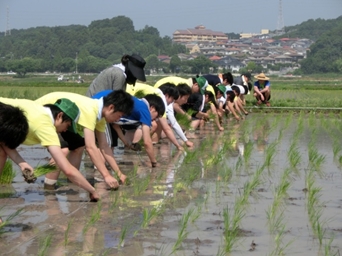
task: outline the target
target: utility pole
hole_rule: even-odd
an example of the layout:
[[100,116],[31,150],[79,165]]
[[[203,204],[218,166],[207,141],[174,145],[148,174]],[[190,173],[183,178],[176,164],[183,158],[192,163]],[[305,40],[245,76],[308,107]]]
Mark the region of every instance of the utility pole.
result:
[[76,61],[75,59],[76,65],[76,75],[78,73],[77,68],[77,59],[78,53],[76,51]]

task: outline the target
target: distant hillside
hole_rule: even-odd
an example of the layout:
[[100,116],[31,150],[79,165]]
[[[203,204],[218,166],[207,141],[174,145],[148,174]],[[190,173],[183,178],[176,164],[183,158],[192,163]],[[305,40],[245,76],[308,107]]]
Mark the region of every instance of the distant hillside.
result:
[[339,18],[326,20],[324,19],[310,19],[297,25],[285,27],[286,36],[288,37],[295,38],[306,38],[311,39],[315,41],[322,35],[326,32],[342,24],[342,16],[338,17]]
[[[171,38],[166,36],[161,38],[159,32],[156,28],[147,26],[140,30],[136,31],[131,19],[124,16],[118,16],[111,19],[107,19],[94,21],[88,26],[77,25],[48,27],[39,27],[27,29],[13,29],[10,36],[4,36],[4,33],[0,33],[0,72],[4,72],[10,67],[21,68],[14,62],[20,60],[25,60],[33,70],[37,71],[56,70],[64,72],[75,71],[75,59],[77,58],[78,68],[80,72],[98,72],[107,66],[114,63],[119,62],[123,54],[137,53],[145,58],[150,55],[157,55],[162,54],[171,56],[180,53],[185,53],[186,49],[184,45],[173,44]],[[28,68],[26,71],[31,72]]]

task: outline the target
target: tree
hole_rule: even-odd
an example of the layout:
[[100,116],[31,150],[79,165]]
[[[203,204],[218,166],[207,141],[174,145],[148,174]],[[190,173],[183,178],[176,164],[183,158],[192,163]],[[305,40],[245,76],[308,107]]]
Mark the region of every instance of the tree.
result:
[[157,71],[158,71],[159,67],[161,66],[160,63],[159,59],[158,59],[157,55],[153,54],[151,55],[150,55],[144,60],[146,60],[146,64],[145,69],[147,70],[154,71],[152,70]]
[[182,62],[180,58],[179,59],[178,55],[173,55],[170,60],[170,68],[171,72],[175,73],[179,73],[179,72],[181,69]]

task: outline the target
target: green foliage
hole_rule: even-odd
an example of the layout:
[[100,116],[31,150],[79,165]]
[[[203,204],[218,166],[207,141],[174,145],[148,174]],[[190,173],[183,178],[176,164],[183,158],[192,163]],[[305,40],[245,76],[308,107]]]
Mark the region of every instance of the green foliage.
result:
[[76,71],[76,57],[77,55],[78,72],[99,72],[110,65],[119,62],[123,54],[137,53],[145,58],[153,54],[157,56],[162,54],[172,56],[179,53],[186,53],[185,45],[173,44],[171,38],[166,36],[161,38],[158,30],[154,27],[146,26],[137,32],[134,28],[133,22],[130,18],[123,16],[118,16],[111,19],[107,19],[94,21],[88,26],[75,25],[51,27],[40,27],[17,30],[15,29],[11,30],[11,37],[0,37],[0,55],[4,57],[0,62],[0,72],[12,70],[18,73],[19,76],[24,76],[29,72],[35,71],[40,72],[50,71],[65,72],[72,72]]
[[342,64],[342,39],[340,36],[342,32],[342,20],[338,27],[335,27],[330,29],[321,36],[315,43],[311,45],[310,50],[308,53],[307,58],[301,61],[301,68],[304,73],[309,74],[316,73],[339,72],[341,71]]
[[11,184],[13,180],[16,175],[16,172],[13,170],[12,161],[8,161],[10,160],[6,161],[5,165],[2,172],[0,176],[0,184]]

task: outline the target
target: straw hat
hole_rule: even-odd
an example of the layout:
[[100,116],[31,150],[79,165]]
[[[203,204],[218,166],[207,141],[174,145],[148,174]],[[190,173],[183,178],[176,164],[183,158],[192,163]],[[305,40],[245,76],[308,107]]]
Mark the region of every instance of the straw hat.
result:
[[263,80],[261,81],[269,80],[269,78],[264,75],[266,74],[263,73],[261,73],[255,76],[254,77],[258,80]]

